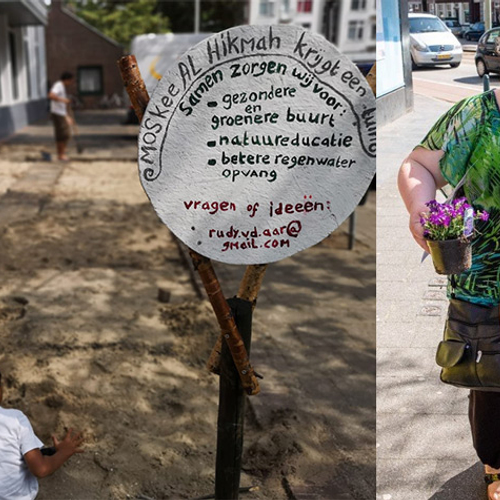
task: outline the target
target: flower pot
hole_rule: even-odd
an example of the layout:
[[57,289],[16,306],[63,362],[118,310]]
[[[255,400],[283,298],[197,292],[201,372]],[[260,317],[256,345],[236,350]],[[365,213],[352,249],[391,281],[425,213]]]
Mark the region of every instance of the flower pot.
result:
[[459,274],[465,271],[471,267],[472,261],[471,242],[469,239],[461,238],[460,239],[444,240],[427,240],[435,269],[438,274],[448,275],[453,274]]

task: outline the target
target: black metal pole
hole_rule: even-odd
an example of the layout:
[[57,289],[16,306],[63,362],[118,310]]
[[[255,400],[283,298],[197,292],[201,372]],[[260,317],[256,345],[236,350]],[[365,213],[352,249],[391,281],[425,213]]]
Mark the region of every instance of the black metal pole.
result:
[[[216,471],[215,482],[215,500],[238,500],[243,444],[245,401],[246,396],[227,344],[224,342],[222,347],[220,369],[219,410],[218,414],[217,433]],[[227,300],[234,316],[235,321],[249,355],[250,353],[252,318],[252,303],[242,299],[235,298]]]
[[484,76],[483,74],[483,91],[485,92],[490,90],[490,79],[489,75],[485,74]]

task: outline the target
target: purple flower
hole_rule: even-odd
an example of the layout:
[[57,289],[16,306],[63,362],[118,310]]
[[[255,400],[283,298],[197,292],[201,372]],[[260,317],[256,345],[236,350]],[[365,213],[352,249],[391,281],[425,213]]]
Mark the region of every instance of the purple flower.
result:
[[[435,200],[431,200],[425,204],[429,210],[427,213],[421,213],[420,222],[424,230],[424,236],[429,239],[436,240],[441,240],[458,238],[464,234],[465,216],[466,210],[472,211],[470,205],[465,197],[461,197],[454,200],[449,203],[440,203]],[[490,215],[484,211],[474,211],[474,217],[478,220],[487,221]],[[468,222],[472,223],[472,219]]]
[[441,213],[431,213],[429,216],[429,221],[431,224],[438,225],[442,225],[443,223],[443,214]]
[[452,204],[455,206],[457,206],[463,204],[467,202],[467,198],[466,197],[463,197],[459,198],[452,200]]

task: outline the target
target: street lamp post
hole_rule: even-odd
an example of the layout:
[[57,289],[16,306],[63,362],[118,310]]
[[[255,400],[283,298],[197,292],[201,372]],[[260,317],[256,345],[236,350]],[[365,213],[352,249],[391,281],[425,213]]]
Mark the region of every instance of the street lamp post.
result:
[[200,29],[200,0],[194,0],[194,6],[195,10],[194,17],[194,33],[198,34]]
[[491,16],[492,12],[491,5],[491,0],[485,0],[484,5],[484,14],[485,30],[487,30],[491,29],[492,25],[492,21]]

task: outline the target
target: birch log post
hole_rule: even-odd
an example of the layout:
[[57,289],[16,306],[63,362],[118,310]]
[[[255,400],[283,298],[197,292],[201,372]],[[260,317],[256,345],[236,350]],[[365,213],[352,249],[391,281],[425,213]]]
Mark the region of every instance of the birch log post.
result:
[[[228,304],[222,293],[220,285],[210,260],[191,249],[190,253],[195,268],[199,273],[218,321],[221,328],[221,337],[225,338],[237,369],[243,386],[247,394],[254,395],[261,391],[253,369],[250,363],[246,348],[240,335]],[[141,122],[149,101],[149,96],[140,73],[135,56],[129,55],[121,58],[118,63],[124,84],[137,117]]]
[[[254,309],[255,309],[257,297],[266,271],[268,266],[267,264],[261,265],[248,265],[239,287],[237,298],[243,299],[252,303]],[[208,370],[216,374],[220,374],[220,361],[223,341],[223,337],[221,334],[218,338],[207,363]]]

